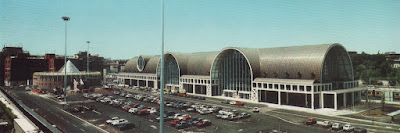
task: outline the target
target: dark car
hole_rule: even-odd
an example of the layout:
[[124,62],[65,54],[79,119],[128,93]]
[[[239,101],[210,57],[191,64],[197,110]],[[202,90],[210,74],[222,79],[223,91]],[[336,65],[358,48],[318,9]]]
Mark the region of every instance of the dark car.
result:
[[367,130],[363,127],[357,127],[355,128],[354,128],[353,132],[356,133],[367,133]]
[[221,103],[225,104],[229,104],[229,101],[227,100],[223,100],[225,101],[221,101]]
[[129,130],[136,127],[135,126],[133,123],[129,122],[127,123],[116,126],[118,127],[115,127],[121,131]]
[[312,125],[316,123],[316,120],[312,118],[308,118],[306,121],[307,126],[308,125]]
[[180,122],[174,126],[178,129],[181,129],[189,127],[189,124],[184,121],[182,121]]

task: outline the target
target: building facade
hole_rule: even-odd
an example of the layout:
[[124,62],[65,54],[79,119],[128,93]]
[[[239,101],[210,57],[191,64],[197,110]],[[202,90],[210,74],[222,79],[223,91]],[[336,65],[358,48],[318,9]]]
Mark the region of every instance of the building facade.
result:
[[66,72],[67,78],[67,86],[69,86],[72,90],[74,86],[74,83],[84,85],[84,87],[79,89],[87,88],[90,86],[94,86],[101,85],[101,81],[102,77],[100,72],[93,72],[79,71],[71,61],[68,61],[66,65],[62,67],[59,71],[55,72],[37,72],[33,73],[33,88],[35,89],[39,89],[47,92],[52,90],[53,89],[59,89],[64,88],[64,79],[65,71],[68,71]]
[[[311,45],[290,47],[270,48],[247,48],[229,47],[217,52],[189,53],[165,53],[164,58],[164,63],[165,85],[167,89],[177,89],[183,92],[194,95],[200,95],[212,97],[229,97],[234,99],[264,103],[270,103],[282,105],[290,105],[314,109],[319,108],[331,108],[336,109],[357,104],[361,101],[361,94],[362,88],[358,88],[358,82],[354,80],[352,63],[347,51],[341,44],[324,44],[322,45]],[[126,64],[124,73],[113,75],[126,84],[144,87],[159,88],[160,84],[160,56],[146,56],[142,55],[131,59]]]
[[[28,80],[32,80],[33,72],[54,72],[59,69],[64,65],[64,56],[57,56],[54,54],[48,54],[37,56],[28,54],[30,52],[23,51],[22,47],[4,47],[0,53],[0,86],[17,86],[21,84],[26,84]],[[80,52],[71,57],[67,57],[67,59],[72,61],[76,66],[80,70],[87,70],[87,52]],[[97,55],[89,55],[90,71],[97,71],[102,72],[104,64],[104,58]]]

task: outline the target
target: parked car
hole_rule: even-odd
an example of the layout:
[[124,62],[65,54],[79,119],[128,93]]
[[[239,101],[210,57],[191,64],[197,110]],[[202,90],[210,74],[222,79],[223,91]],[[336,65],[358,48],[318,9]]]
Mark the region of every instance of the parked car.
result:
[[255,112],[259,113],[257,112],[259,112],[259,108],[257,107],[253,107],[252,111]]
[[353,126],[349,124],[345,124],[343,127],[343,131],[353,131],[354,129],[354,127]]
[[113,121],[112,120],[111,125],[113,125],[113,126],[125,123],[128,123],[128,120],[124,119],[118,119],[120,120]]
[[111,124],[112,122],[120,119],[119,117],[112,117],[111,119],[107,120],[106,121],[107,124]]
[[189,126],[187,122],[183,121],[180,121],[180,122],[175,125],[175,126],[177,129],[181,129],[185,128]]
[[225,104],[229,104],[231,102],[227,100],[223,100],[225,101],[221,101],[221,103]]
[[181,121],[177,119],[175,119],[170,122],[170,123],[172,127],[173,127]]
[[355,127],[353,131],[355,133],[367,133],[367,130],[363,127]]
[[202,120],[196,123],[196,126],[200,127],[209,126],[211,125],[211,121],[210,121],[206,119]]
[[136,127],[135,126],[133,123],[129,122],[127,123],[121,124],[116,127],[121,131],[129,130]]
[[306,124],[308,125],[312,125],[316,123],[316,120],[312,118],[308,118],[307,120],[306,118]]
[[342,129],[342,125],[339,123],[333,123],[332,125],[332,129],[335,130],[341,130]]
[[244,106],[244,103],[242,102],[235,102],[235,105],[242,106]]

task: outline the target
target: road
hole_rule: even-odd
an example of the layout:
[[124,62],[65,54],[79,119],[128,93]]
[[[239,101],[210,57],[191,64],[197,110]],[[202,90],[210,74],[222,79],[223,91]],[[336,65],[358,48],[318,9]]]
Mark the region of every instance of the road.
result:
[[50,99],[44,98],[38,95],[31,92],[27,92],[23,90],[11,90],[11,95],[18,99],[35,112],[41,116],[45,119],[50,123],[54,125],[63,132],[72,133],[90,132],[93,133],[102,132],[104,131],[100,130],[91,124],[81,120],[71,115],[64,111],[60,105],[56,102]]

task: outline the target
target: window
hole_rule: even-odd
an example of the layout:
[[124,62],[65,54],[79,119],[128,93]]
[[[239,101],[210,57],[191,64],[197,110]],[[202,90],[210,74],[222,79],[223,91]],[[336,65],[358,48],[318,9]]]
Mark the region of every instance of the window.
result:
[[253,83],[253,87],[256,87],[256,83]]
[[296,85],[293,86],[293,91],[298,91],[298,86]]
[[267,84],[263,84],[263,88],[267,88],[268,87]]
[[304,91],[304,86],[300,86],[300,91]]
[[290,90],[290,85],[286,85],[286,90]]
[[280,89],[282,90],[286,89],[284,88],[285,86],[284,85],[280,85]]
[[299,71],[297,74],[298,78],[302,78],[302,75]]
[[278,87],[278,84],[274,84],[274,89],[278,89],[279,85]]
[[262,84],[260,83],[258,83],[258,88],[261,88],[262,86]]
[[311,77],[313,80],[316,76],[314,72],[312,74],[311,72]]
[[271,89],[273,88],[273,85],[272,84],[268,84],[268,88]]
[[313,87],[309,86],[306,86],[307,91],[311,91],[311,88]]

